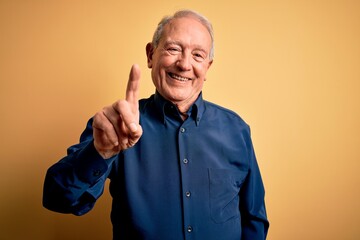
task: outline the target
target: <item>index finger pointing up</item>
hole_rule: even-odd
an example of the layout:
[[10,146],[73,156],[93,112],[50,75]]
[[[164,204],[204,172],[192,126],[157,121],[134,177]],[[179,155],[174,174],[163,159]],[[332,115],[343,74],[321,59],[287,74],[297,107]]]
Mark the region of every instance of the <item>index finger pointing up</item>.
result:
[[131,69],[127,86],[126,93],[126,101],[133,104],[137,104],[138,102],[139,91],[140,85],[140,80],[141,72],[139,66],[136,64],[134,64]]

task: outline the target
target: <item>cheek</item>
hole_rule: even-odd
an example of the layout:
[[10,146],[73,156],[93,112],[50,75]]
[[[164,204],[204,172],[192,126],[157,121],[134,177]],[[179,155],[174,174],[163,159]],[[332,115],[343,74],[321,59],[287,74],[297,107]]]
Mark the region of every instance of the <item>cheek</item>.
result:
[[168,67],[174,64],[175,64],[178,59],[178,56],[174,55],[172,55],[165,53],[161,53],[163,54],[159,54],[157,59],[158,61],[158,65],[164,67]]
[[203,88],[204,82],[206,80],[203,80],[199,81],[197,85],[197,89],[201,90]]
[[203,80],[205,79],[208,68],[204,65],[199,65],[201,66],[194,67],[194,72],[196,76],[200,79],[204,79]]

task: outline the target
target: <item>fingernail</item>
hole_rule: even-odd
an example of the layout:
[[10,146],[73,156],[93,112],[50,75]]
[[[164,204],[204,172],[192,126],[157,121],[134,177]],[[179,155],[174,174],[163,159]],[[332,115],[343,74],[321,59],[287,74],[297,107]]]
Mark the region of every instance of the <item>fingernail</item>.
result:
[[137,130],[137,125],[135,123],[131,123],[129,126],[130,131],[132,132],[136,132]]

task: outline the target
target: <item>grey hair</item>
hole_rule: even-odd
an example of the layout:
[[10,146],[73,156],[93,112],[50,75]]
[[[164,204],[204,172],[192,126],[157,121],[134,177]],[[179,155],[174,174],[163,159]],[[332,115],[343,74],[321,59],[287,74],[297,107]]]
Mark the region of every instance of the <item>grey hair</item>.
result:
[[208,19],[200,14],[192,10],[179,10],[181,11],[177,11],[174,15],[170,16],[166,16],[162,18],[162,19],[159,23],[153,35],[152,44],[155,49],[158,46],[163,33],[164,27],[174,19],[189,16],[194,17],[204,25],[207,29],[211,37],[211,47],[209,55],[209,59],[213,61],[214,55],[214,36],[213,29],[212,25]]

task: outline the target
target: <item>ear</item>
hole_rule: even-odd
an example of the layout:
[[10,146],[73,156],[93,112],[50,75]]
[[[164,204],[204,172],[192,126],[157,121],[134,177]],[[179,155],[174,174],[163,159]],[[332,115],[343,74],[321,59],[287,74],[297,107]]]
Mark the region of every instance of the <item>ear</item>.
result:
[[213,62],[213,60],[212,60],[210,61],[209,61],[207,69],[209,69],[211,66]]
[[[208,62],[207,67],[207,69],[208,71],[211,66],[213,62],[213,60],[212,60]],[[205,81],[208,79],[204,78],[204,82]]]
[[153,46],[151,42],[149,42],[146,46],[146,48],[147,62],[148,68],[152,68],[152,57],[154,50]]

